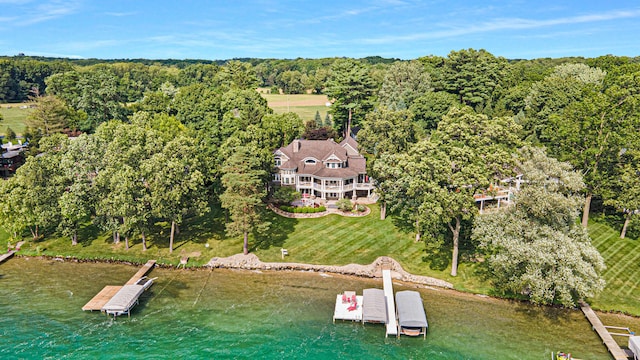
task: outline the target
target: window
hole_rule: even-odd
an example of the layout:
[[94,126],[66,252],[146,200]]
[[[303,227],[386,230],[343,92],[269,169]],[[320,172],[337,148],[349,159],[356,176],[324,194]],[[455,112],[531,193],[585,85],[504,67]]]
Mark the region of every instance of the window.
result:
[[313,159],[307,159],[306,161],[305,159],[305,164],[314,165],[316,164],[316,161]]
[[281,158],[277,157],[275,159],[275,166],[280,166],[281,164]]

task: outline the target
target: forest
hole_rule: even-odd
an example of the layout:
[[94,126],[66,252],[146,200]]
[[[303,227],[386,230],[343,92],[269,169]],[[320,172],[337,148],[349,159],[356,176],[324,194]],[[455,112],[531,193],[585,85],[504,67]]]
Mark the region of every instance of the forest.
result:
[[[224,216],[229,236],[243,236],[245,254],[252,237],[271,226],[262,214],[274,190],[270,185],[274,150],[297,138],[316,139],[355,136],[367,160],[368,173],[376,180],[382,215],[425,244],[426,254],[445,253],[450,256],[451,275],[456,277],[458,262],[481,258],[495,289],[507,295],[525,296],[534,302],[571,305],[604,289],[604,260],[591,244],[586,228],[590,216],[604,216],[620,226],[620,238],[640,231],[639,137],[640,123],[640,58],[616,57],[509,60],[482,50],[467,49],[450,52],[447,57],[427,56],[412,60],[378,58],[272,59],[235,59],[231,61],[54,59],[19,56],[0,58],[0,102],[31,102],[34,106],[23,135],[30,143],[26,162],[10,179],[0,182],[0,226],[14,237],[61,234],[77,244],[79,231],[88,221],[113,234],[114,241],[140,241],[146,249],[145,239],[153,223],[162,220],[171,224],[171,243],[187,217]],[[294,113],[274,114],[257,89],[286,94],[325,94],[331,102],[329,121],[302,118]],[[473,198],[519,176],[525,181],[511,208],[480,215]]]

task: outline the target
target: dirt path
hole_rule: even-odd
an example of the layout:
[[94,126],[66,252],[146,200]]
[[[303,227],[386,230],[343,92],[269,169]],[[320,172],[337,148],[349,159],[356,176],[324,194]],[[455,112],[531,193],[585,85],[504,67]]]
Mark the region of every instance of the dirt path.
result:
[[321,98],[319,99],[309,100],[287,101],[274,101],[268,102],[268,107],[275,107],[298,106],[324,106],[326,103],[326,99]]

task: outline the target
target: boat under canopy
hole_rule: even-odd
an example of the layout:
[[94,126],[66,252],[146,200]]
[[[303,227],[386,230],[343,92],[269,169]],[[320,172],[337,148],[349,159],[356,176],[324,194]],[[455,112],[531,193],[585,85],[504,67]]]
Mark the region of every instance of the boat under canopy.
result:
[[426,315],[421,297],[419,292],[407,290],[408,291],[400,291],[396,293],[396,303],[398,318],[398,326],[399,334],[402,334],[410,336],[415,336],[424,335],[425,339],[428,326]]
[[378,323],[382,323],[386,324],[388,322],[387,311],[387,305],[383,289],[363,289],[363,306],[362,304],[363,312],[362,321],[365,322]]
[[[151,285],[146,283],[145,284],[125,285],[100,309],[110,315],[117,316],[125,314],[130,315],[131,308],[138,303],[138,297]],[[150,278],[149,282],[153,282]]]

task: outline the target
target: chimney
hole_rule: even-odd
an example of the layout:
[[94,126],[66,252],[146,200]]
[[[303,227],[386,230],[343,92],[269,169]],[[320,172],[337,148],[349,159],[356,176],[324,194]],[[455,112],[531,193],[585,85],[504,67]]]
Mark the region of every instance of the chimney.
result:
[[294,139],[296,140],[293,140],[293,152],[295,153],[299,152],[300,146],[300,141],[298,139]]

